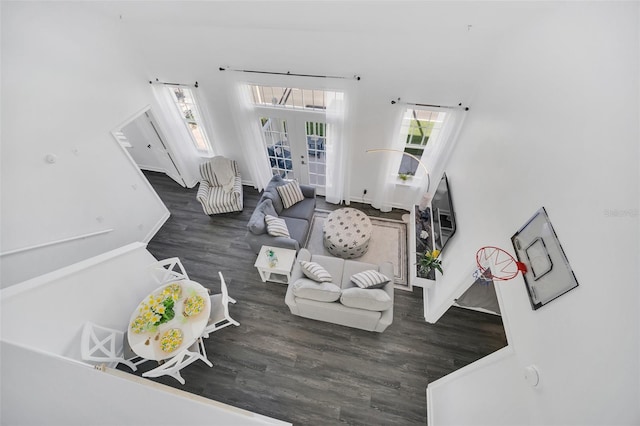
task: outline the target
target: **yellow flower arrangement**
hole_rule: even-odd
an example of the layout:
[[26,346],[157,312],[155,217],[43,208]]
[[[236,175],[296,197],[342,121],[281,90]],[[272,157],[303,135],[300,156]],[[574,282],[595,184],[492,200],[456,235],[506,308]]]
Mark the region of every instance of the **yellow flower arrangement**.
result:
[[441,261],[438,257],[440,253],[440,250],[435,249],[431,251],[426,251],[418,260],[418,272],[425,276],[433,269],[436,269],[442,273]]
[[138,334],[146,331],[147,330],[147,326],[149,321],[142,316],[137,316],[134,320],[131,325],[131,328],[132,332]]
[[183,334],[181,330],[173,328],[167,331],[163,334],[160,340],[160,346],[162,351],[167,352],[171,352],[175,350],[182,344],[183,338]]
[[157,295],[151,294],[145,303],[142,303],[139,310],[139,314],[134,320],[131,325],[131,330],[135,333],[140,333],[150,330],[159,325],[169,321],[175,317],[174,304],[180,297],[182,290],[181,286],[174,282],[166,287]]
[[180,298],[182,291],[182,287],[177,283],[172,283],[163,289],[162,296],[164,296],[163,298],[169,297],[170,296],[172,297],[174,301],[176,301]]
[[204,299],[198,295],[193,296],[189,297],[185,300],[183,313],[185,317],[188,317],[196,315],[202,311],[204,307]]

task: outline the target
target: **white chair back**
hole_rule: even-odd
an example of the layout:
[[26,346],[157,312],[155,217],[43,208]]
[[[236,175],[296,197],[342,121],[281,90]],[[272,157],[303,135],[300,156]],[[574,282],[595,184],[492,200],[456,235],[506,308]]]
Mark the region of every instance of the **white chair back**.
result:
[[176,257],[165,259],[153,264],[149,267],[151,271],[152,276],[160,285],[171,281],[175,281],[183,279],[189,279],[189,278],[179,258]]
[[86,322],[83,328],[81,339],[81,355],[83,360],[105,363],[115,362],[125,364],[134,371],[138,370],[136,366],[146,360],[134,354],[135,362],[125,358],[125,333],[121,331],[97,325],[91,322]]
[[209,323],[203,333],[203,337],[208,338],[210,333],[221,329],[231,325],[240,326],[239,322],[233,319],[230,315],[228,306],[230,302],[236,304],[236,300],[229,296],[227,285],[221,272],[218,273],[221,281],[221,293],[210,296],[211,305],[210,318]]
[[[232,300],[229,296],[228,289],[222,273],[219,270],[219,275],[221,282],[222,305],[223,306],[225,318],[230,318],[230,316],[228,306],[229,302]],[[236,303],[235,300],[231,303]]]
[[90,322],[84,324],[81,340],[81,355],[84,360],[103,362],[112,362],[119,361],[122,357],[124,347],[123,345],[124,333],[119,331],[99,326]]
[[186,348],[177,353],[174,357],[152,370],[146,372],[141,375],[144,377],[159,377],[165,375],[171,376],[184,385],[185,381],[180,372],[182,369],[200,359],[210,367],[214,365],[207,359],[204,344],[200,337],[190,348]]

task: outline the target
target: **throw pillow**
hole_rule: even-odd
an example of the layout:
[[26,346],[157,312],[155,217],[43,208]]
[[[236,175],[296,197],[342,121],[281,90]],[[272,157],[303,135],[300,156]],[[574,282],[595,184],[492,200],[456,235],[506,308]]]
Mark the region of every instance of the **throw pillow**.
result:
[[277,190],[283,203],[285,209],[288,208],[301,201],[304,200],[304,196],[299,185],[297,181],[292,181],[284,185],[277,187]]
[[265,217],[266,214],[276,217],[278,216],[276,212],[270,199],[266,199],[261,201],[252,214],[248,223],[247,226],[250,232],[257,235],[267,233]]
[[372,311],[384,311],[391,308],[393,306],[393,302],[388,293],[381,289],[365,289],[354,287],[342,291],[340,301],[344,306],[361,309]]
[[284,210],[284,206],[281,198],[277,190],[277,187],[287,184],[289,181],[285,180],[279,175],[274,175],[268,184],[264,191],[263,197],[268,197],[272,199],[274,208],[279,215]]
[[313,280],[319,282],[332,282],[332,277],[322,266],[315,262],[305,261],[300,261],[301,268],[304,275]]
[[267,231],[269,235],[274,236],[281,236],[290,238],[290,236],[285,220],[268,214],[264,216],[267,226]]
[[355,283],[359,287],[365,289],[373,289],[382,287],[391,280],[376,270],[367,270],[355,274],[351,276],[351,281]]
[[300,298],[313,300],[321,302],[334,302],[339,299],[342,291],[338,286],[332,283],[322,282],[324,283],[319,283],[306,278],[300,278],[293,283],[292,291],[295,297]]

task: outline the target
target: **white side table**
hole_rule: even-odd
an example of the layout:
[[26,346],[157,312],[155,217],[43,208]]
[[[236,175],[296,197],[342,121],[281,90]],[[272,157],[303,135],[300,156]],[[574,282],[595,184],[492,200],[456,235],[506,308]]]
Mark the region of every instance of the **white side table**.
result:
[[[282,248],[266,246],[262,246],[259,253],[256,261],[254,265],[257,269],[263,282],[274,282],[288,284],[291,278],[292,269],[296,256],[296,251]],[[267,256],[265,252],[270,249],[274,251],[278,260],[276,265],[272,267],[269,264]]]

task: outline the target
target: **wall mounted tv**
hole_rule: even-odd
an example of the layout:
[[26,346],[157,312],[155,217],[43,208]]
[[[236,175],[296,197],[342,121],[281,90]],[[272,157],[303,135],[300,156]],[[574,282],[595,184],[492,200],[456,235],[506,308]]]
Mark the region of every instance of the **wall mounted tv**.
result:
[[431,203],[432,208],[433,228],[434,244],[436,249],[443,250],[449,240],[456,231],[456,226],[455,213],[453,207],[448,179],[445,172],[436,190]]

